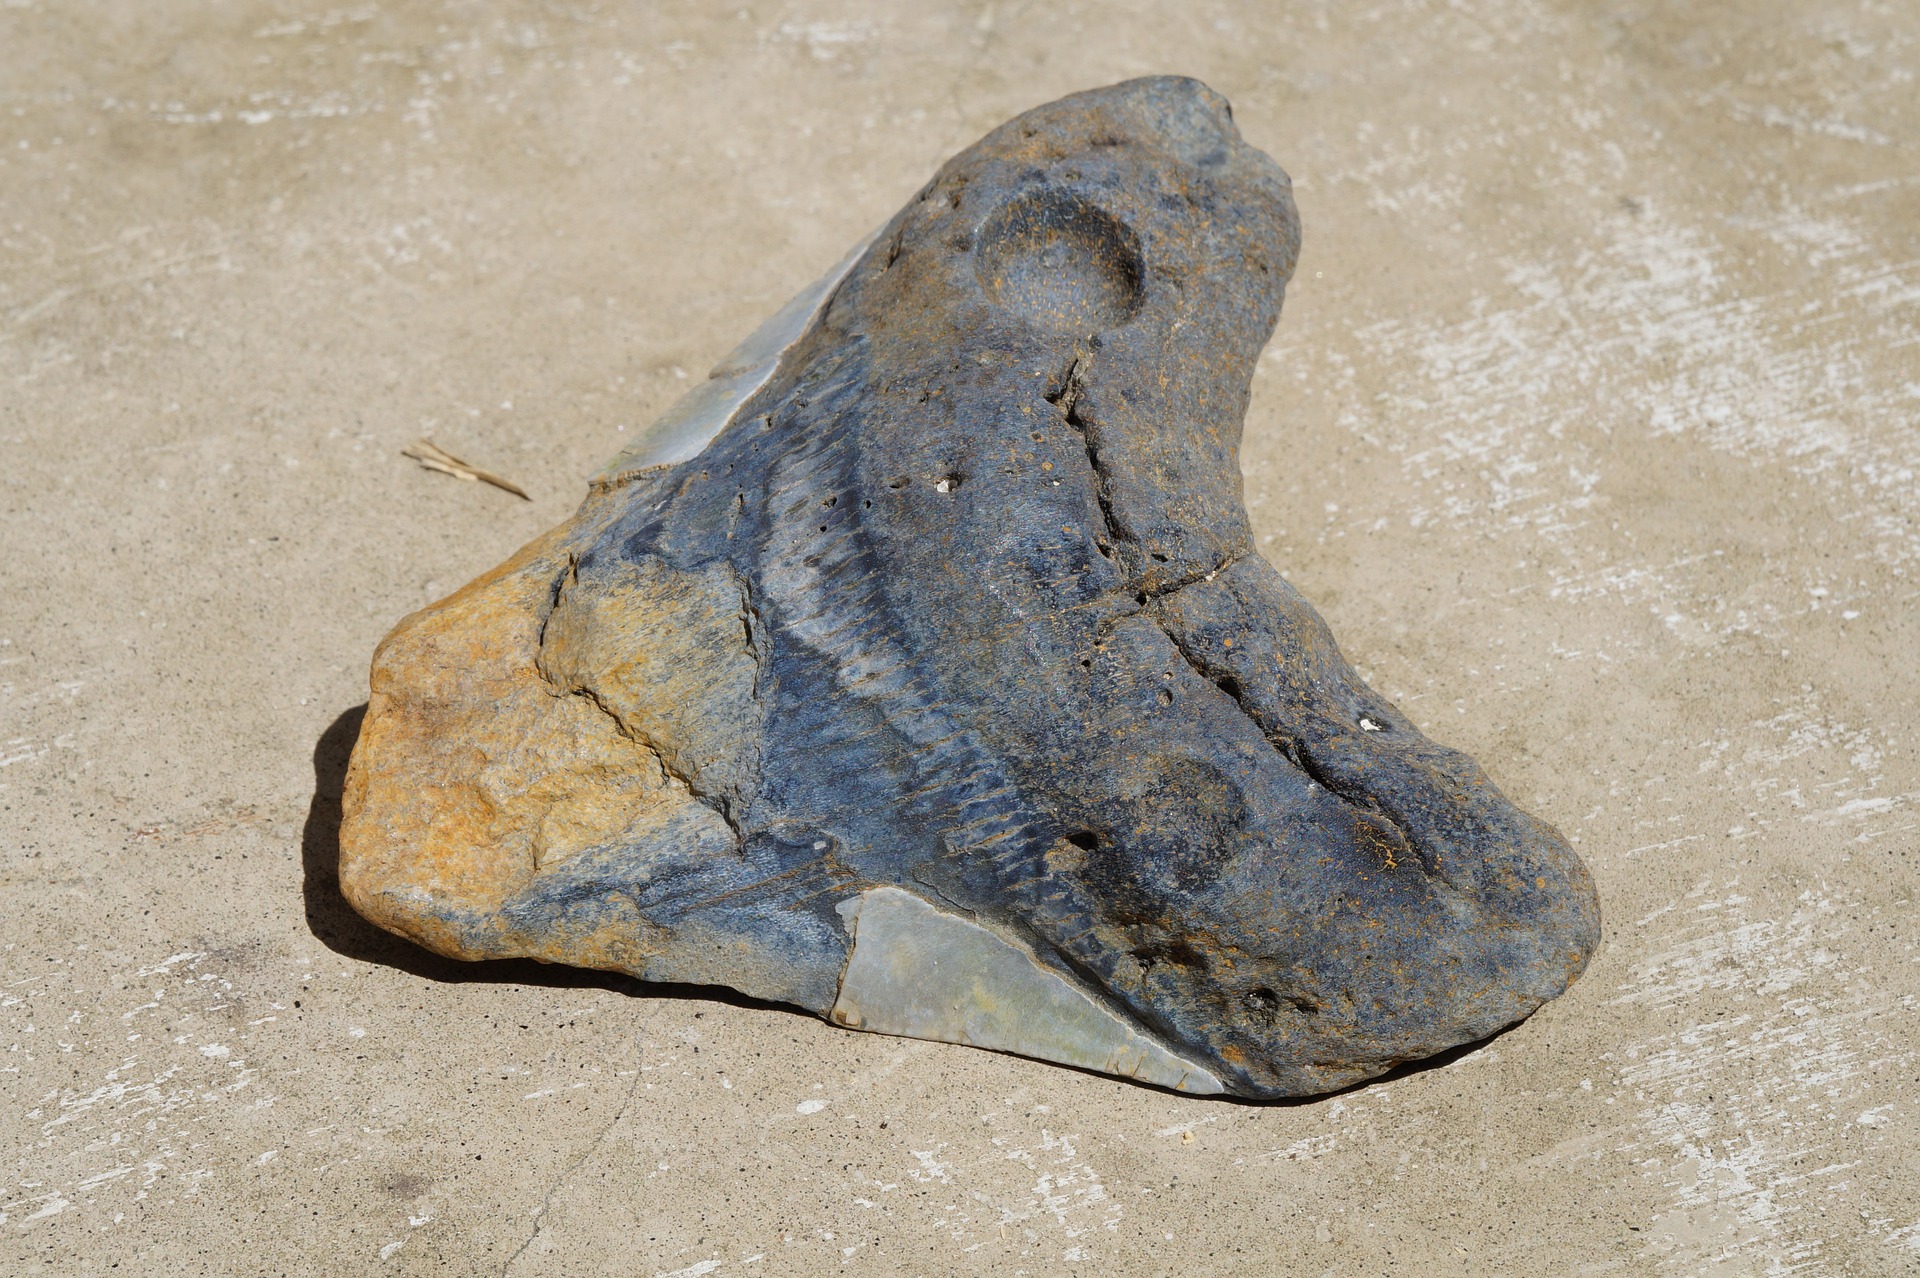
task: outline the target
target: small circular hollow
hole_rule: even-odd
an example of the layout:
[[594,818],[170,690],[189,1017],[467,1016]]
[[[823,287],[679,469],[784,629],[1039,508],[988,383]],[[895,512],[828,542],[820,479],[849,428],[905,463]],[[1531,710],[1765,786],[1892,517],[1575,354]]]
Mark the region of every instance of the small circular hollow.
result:
[[1143,269],[1136,237],[1121,221],[1071,190],[1047,189],[1012,199],[995,210],[976,236],[976,271],[987,296],[997,305],[1049,330],[1083,333],[1118,327],[1131,319],[1141,304]]

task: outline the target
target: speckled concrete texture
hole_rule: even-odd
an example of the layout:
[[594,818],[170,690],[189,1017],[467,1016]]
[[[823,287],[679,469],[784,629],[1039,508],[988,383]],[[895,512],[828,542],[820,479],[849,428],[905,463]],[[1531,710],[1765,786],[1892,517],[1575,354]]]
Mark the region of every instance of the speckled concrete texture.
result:
[[[1920,833],[1920,163],[1920,13],[1897,3],[1046,6],[176,5],[5,0],[0,23],[0,1272],[30,1274],[1894,1274],[1920,1271],[1920,977],[1912,917]],[[1492,1044],[1329,1100],[1269,1106],[1183,1098],[1004,1056],[843,1032],[798,1014],[532,965],[458,966],[381,937],[332,888],[339,789],[372,647],[397,616],[441,596],[569,513],[588,473],[762,318],[907,198],[940,160],[1014,112],[1073,90],[1158,71],[1198,75],[1233,100],[1238,127],[1293,174],[1305,247],[1248,413],[1243,469],[1259,547],[1322,612],[1361,671],[1433,737],[1475,755],[1513,799],[1575,839],[1608,911],[1604,945],[1574,989]],[[533,503],[421,470],[397,451],[420,435],[528,486]]]

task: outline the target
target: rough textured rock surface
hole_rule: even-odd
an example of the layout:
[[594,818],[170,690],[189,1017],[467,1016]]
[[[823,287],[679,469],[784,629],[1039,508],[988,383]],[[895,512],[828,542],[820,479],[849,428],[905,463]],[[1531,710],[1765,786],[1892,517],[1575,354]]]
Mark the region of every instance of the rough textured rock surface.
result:
[[[1151,78],[1077,95],[1021,115],[955,158],[881,232],[694,455],[650,466],[645,442],[605,471],[576,517],[450,598],[404,620],[380,648],[344,802],[341,885],[365,916],[446,955],[521,956],[732,988],[855,1023],[973,1042],[1002,979],[983,973],[964,1007],[849,1011],[842,982],[859,941],[853,902],[910,894],[953,923],[954,955],[1024,952],[1057,1003],[1067,990],[1131,1035],[1128,1060],[1175,1060],[1154,1082],[1260,1098],[1324,1092],[1499,1029],[1566,989],[1597,944],[1598,905],[1585,868],[1555,831],[1511,806],[1471,760],[1428,741],[1354,674],[1312,608],[1252,550],[1236,455],[1253,366],[1276,321],[1300,239],[1286,175],[1237,136],[1225,101],[1194,81]],[[1035,1024],[982,1044],[1081,1064]]]

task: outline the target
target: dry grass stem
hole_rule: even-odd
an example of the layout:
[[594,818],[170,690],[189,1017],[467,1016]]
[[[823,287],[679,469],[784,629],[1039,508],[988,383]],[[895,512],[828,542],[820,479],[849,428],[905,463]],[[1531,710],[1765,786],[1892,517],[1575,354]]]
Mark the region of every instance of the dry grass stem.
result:
[[484,482],[530,501],[531,497],[520,485],[498,474],[472,465],[438,447],[429,440],[421,439],[401,451],[403,455],[413,459],[425,468],[471,482]]

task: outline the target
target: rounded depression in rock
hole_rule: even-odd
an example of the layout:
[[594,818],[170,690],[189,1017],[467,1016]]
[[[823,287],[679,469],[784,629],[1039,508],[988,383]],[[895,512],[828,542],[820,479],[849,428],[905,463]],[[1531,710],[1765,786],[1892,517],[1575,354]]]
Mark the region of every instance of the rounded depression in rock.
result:
[[974,238],[978,273],[987,294],[996,304],[1043,327],[1063,332],[1089,333],[1123,326],[1141,305],[1142,267],[1136,237],[1122,222],[1085,197],[1069,189],[1049,188],[1013,197],[993,211]]

